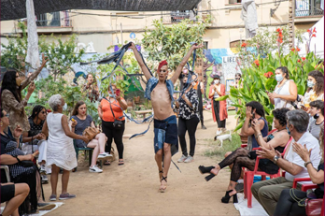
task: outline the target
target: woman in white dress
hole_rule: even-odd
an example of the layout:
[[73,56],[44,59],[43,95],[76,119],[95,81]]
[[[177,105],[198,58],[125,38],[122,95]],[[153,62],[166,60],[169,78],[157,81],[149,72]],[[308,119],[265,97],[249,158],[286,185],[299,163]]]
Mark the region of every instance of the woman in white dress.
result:
[[77,135],[72,132],[68,124],[68,119],[66,115],[62,114],[63,108],[65,102],[61,95],[57,94],[52,96],[51,96],[48,102],[53,111],[52,113],[48,114],[43,126],[42,133],[45,134],[48,139],[47,158],[46,165],[51,166],[52,170],[51,177],[51,185],[52,193],[50,197],[50,201],[56,201],[57,197],[57,190],[58,176],[61,168],[63,169],[62,182],[62,192],[59,198],[61,200],[70,199],[76,196],[67,192],[67,188],[68,184],[70,171],[77,166],[77,162],[75,150],[73,144],[73,139],[80,139],[87,143],[88,143],[88,139],[84,136]]

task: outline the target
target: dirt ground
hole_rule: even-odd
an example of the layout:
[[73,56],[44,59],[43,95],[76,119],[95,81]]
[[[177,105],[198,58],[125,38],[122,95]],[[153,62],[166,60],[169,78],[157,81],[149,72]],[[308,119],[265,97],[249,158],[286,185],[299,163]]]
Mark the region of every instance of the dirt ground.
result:
[[[78,171],[71,174],[68,189],[70,193],[75,194],[77,198],[64,201],[64,205],[49,213],[48,215],[239,215],[239,213],[234,207],[233,203],[225,204],[221,203],[221,199],[224,195],[228,185],[230,173],[228,169],[222,170],[217,177],[208,182],[205,181],[204,177],[198,170],[198,165],[213,165],[221,159],[205,157],[203,152],[208,148],[206,139],[213,139],[216,129],[216,124],[212,121],[210,112],[205,111],[204,115],[206,120],[207,130],[202,130],[200,124],[196,133],[197,141],[195,159],[192,163],[184,164],[186,163],[177,164],[181,170],[181,174],[172,163],[170,169],[168,176],[168,187],[165,193],[158,192],[159,185],[158,170],[154,159],[153,136],[152,127],[146,135],[132,139],[124,139],[124,150],[125,166],[118,166],[116,161],[109,166],[103,166],[104,172],[99,174],[95,173],[89,173],[88,168],[88,161],[81,162],[78,167]],[[126,128],[125,135],[132,134],[143,131],[147,128],[148,124],[138,125],[131,123],[127,123]],[[235,121],[233,116],[229,116],[227,123],[227,129],[233,129],[235,126]],[[51,192],[50,183],[43,186],[47,202]],[[181,156],[181,150],[172,158],[176,162]],[[58,184],[58,193],[61,193],[61,183]]]

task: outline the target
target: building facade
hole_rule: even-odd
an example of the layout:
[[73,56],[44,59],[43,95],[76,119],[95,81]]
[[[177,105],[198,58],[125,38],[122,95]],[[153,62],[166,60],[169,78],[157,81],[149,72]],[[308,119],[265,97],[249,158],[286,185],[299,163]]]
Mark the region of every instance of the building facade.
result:
[[[237,46],[240,40],[245,40],[245,30],[244,21],[240,19],[241,9],[241,0],[202,0],[194,11],[186,11],[138,12],[116,11],[82,10],[73,10],[50,13],[37,16],[38,33],[40,34],[60,36],[63,40],[73,34],[77,34],[77,40],[80,47],[84,47],[89,52],[107,52],[108,47],[128,41],[141,41],[143,32],[145,28],[153,28],[152,24],[154,19],[163,19],[164,24],[169,25],[176,23],[186,18],[196,21],[196,14],[204,20],[209,14],[212,19],[210,24],[203,37],[207,48],[209,49],[224,48],[231,48]],[[318,21],[323,15],[323,11],[320,5],[323,0],[256,0],[257,14],[259,28],[264,27],[274,28],[287,25],[294,20],[295,29],[308,29]],[[1,21],[1,43],[7,43],[6,36],[15,35],[20,33],[17,27],[17,23],[24,20]],[[294,4],[293,18],[290,17],[290,4]],[[109,51],[113,51],[112,47]]]

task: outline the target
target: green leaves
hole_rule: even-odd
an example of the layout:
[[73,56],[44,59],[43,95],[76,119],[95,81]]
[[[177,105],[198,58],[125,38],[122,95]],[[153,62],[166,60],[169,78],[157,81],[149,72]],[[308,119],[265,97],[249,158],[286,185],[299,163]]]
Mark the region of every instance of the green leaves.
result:
[[[146,31],[143,35],[142,43],[146,50],[150,54],[148,60],[153,62],[160,61],[164,59],[167,59],[169,66],[174,71],[186,53],[190,46],[188,43],[194,41],[198,43],[202,43],[203,41],[202,37],[207,26],[210,20],[208,19],[202,23],[198,22],[194,24],[188,20],[184,20],[180,23],[172,25],[164,25],[162,20],[155,20],[153,23],[154,29],[150,30],[146,29]],[[202,53],[201,48],[198,52],[199,57]],[[152,71],[154,71],[152,67]]]
[[[274,109],[274,105],[270,101],[266,91],[273,92],[277,83],[273,74],[270,78],[265,78],[264,74],[270,72],[275,73],[276,68],[280,66],[280,63],[288,68],[289,72],[289,77],[297,84],[298,94],[303,95],[306,89],[306,84],[308,73],[316,69],[324,73],[324,67],[318,67],[318,63],[319,59],[312,53],[309,53],[305,58],[301,57],[295,52],[291,52],[287,55],[269,55],[264,58],[258,57],[259,64],[258,68],[254,63],[250,63],[249,67],[242,68],[242,84],[243,88],[237,89],[231,87],[229,98],[234,104],[237,107],[241,107],[238,114],[241,116],[241,120],[243,120],[245,113],[244,105],[249,102],[254,100],[260,102],[263,106],[265,110],[267,119],[270,125],[271,125],[273,121],[272,110]],[[239,124],[236,129],[241,128],[242,124]]]
[[230,95],[226,95],[215,99],[215,101],[221,101],[226,100],[229,96]]

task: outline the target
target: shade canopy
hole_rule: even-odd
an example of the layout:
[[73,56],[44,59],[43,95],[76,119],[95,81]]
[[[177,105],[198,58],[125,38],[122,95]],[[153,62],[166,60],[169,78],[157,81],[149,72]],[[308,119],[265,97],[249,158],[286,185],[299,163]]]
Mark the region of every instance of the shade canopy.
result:
[[[38,0],[34,1],[35,13],[37,15],[45,13],[67,10],[74,9],[104,10],[121,11],[166,11],[187,10],[191,10],[202,0]],[[6,20],[10,20],[24,18],[26,17],[26,0],[1,0],[1,21]]]

